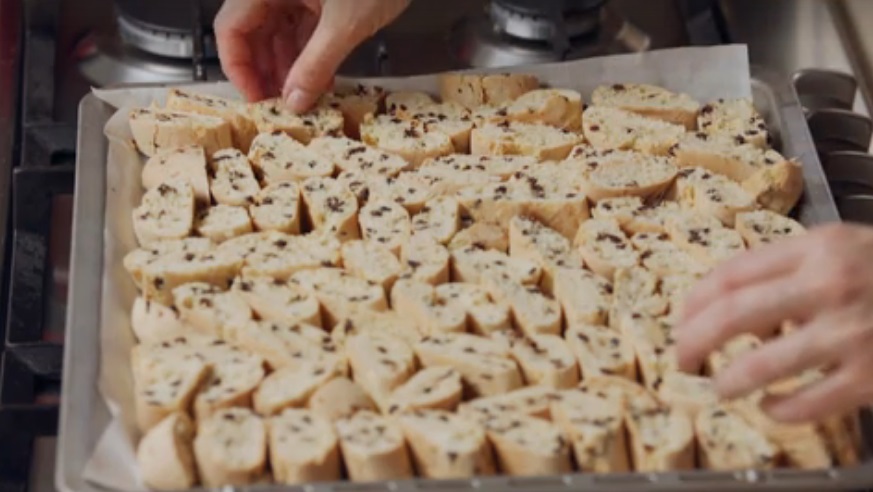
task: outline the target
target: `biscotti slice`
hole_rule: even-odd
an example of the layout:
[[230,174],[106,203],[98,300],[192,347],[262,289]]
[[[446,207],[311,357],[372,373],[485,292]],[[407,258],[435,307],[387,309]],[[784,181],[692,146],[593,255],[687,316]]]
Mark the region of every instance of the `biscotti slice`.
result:
[[613,302],[609,314],[610,327],[619,328],[624,317],[638,315],[657,317],[665,314],[669,306],[668,300],[658,291],[660,278],[645,268],[639,267],[635,267],[617,271],[613,288]]
[[380,244],[396,255],[403,244],[405,244],[411,234],[411,225],[409,212],[402,206],[394,201],[381,199],[375,196],[362,207],[358,219],[364,241]]
[[181,180],[172,180],[163,183],[145,193],[139,206],[132,211],[133,227],[139,245],[147,245],[161,240],[180,239],[189,235],[193,227],[195,202],[195,198],[193,190],[188,182]]
[[522,373],[527,384],[545,386],[558,389],[575,387],[579,381],[579,368],[574,355],[564,340],[558,335],[529,335],[512,343],[511,353],[521,369]]
[[763,118],[755,108],[752,98],[722,99],[704,105],[700,110],[697,122],[699,130],[710,135],[729,137],[755,146],[765,150],[769,145],[770,136]]
[[145,189],[152,189],[167,181],[179,180],[186,181],[193,189],[196,200],[200,203],[209,204],[211,200],[207,170],[206,156],[202,147],[193,145],[179,148],[163,149],[148,159],[143,167],[141,176],[142,184]]
[[715,217],[696,214],[683,214],[675,217],[668,222],[667,231],[672,240],[705,266],[712,266],[722,263],[746,250],[744,240],[736,230],[725,228]]
[[184,490],[194,487],[197,481],[197,473],[192,446],[194,435],[194,424],[185,413],[178,412],[169,415],[145,434],[137,445],[137,462],[144,483],[151,489],[167,491]]
[[150,264],[158,261],[165,256],[181,253],[187,253],[204,252],[212,250],[216,246],[214,242],[207,238],[190,237],[178,240],[159,241],[146,248],[139,248],[132,251],[125,255],[123,259],[123,265],[139,288],[143,275],[143,270]]
[[768,210],[761,210],[737,214],[735,228],[743,238],[750,249],[789,238],[799,236],[805,233],[805,228],[799,223],[792,219]]
[[246,106],[242,101],[225,98],[209,94],[197,93],[181,89],[170,89],[167,97],[166,108],[172,110],[195,113],[222,118],[228,122],[231,126],[233,141],[235,147],[247,152],[252,140],[258,132],[248,114]]
[[452,261],[452,279],[457,282],[481,283],[488,277],[504,279],[521,284],[537,284],[541,278],[542,270],[538,265],[528,260],[518,258],[514,258],[495,250],[484,250],[473,247],[451,251]]
[[422,337],[413,321],[403,318],[393,311],[379,311],[355,310],[350,312],[333,327],[330,337],[340,347],[344,345],[346,339],[357,334],[373,332],[396,337],[406,342],[411,346],[418,342]]
[[266,100],[250,105],[249,112],[260,134],[271,133],[278,131],[286,133],[297,141],[307,144],[314,138],[321,136],[338,136],[342,134],[344,123],[342,113],[337,109],[326,107],[317,107],[306,113],[296,114],[287,108],[283,100],[278,98]]
[[179,311],[181,319],[195,330],[207,335],[223,338],[226,326],[242,324],[251,318],[252,313],[248,305],[242,297],[231,291],[224,291],[211,284],[201,283],[188,283],[175,288],[172,292],[175,306]]
[[472,74],[448,73],[439,76],[440,93],[442,100],[458,103],[471,110],[481,106],[500,106],[515,100],[522,95],[539,87],[540,83],[537,77],[533,75],[516,73],[494,74]]
[[525,415],[550,420],[550,403],[560,398],[561,393],[555,389],[544,386],[528,386],[519,389],[496,395],[478,398],[461,403],[458,407],[458,413],[480,422],[484,422],[501,415]]
[[455,152],[462,153],[469,153],[470,133],[473,127],[472,119],[468,110],[459,104],[448,102],[423,106],[396,113],[402,118],[411,119],[421,124],[426,133],[442,133],[450,138]]
[[463,212],[474,221],[494,224],[506,229],[510,219],[518,214],[533,217],[554,230],[571,239],[581,223],[589,218],[588,200],[582,193],[574,192],[548,193],[544,184],[532,176],[528,176],[521,179],[514,179],[507,182],[471,187],[460,191],[457,195]]
[[677,275],[699,275],[707,272],[708,268],[699,262],[685,250],[672,241],[667,233],[644,232],[635,234],[629,239],[640,255],[641,265],[656,275],[662,276]]
[[454,411],[461,400],[463,388],[460,373],[448,366],[435,366],[422,369],[393,391],[388,401],[387,412],[392,414],[418,410],[435,409]]
[[578,391],[566,391],[559,394],[560,398],[551,403],[550,412],[553,420],[570,442],[577,465],[582,472],[606,473],[625,472],[631,469],[628,457],[627,442],[624,426],[622,406],[617,402]]
[[163,255],[143,266],[141,276],[140,288],[145,298],[168,305],[172,304],[172,291],[177,287],[186,283],[199,282],[210,284],[221,288],[228,288],[242,266],[242,259],[219,251],[185,251],[180,249]]
[[245,208],[218,204],[203,210],[197,214],[194,229],[200,236],[207,237],[218,243],[222,242],[237,236],[249,233],[253,230],[251,219],[248,212]]
[[210,163],[210,185],[212,196],[217,203],[232,206],[245,206],[253,202],[256,194],[260,191],[260,187],[247,156],[237,149],[224,149],[212,155]]
[[455,152],[455,147],[451,138],[448,134],[438,131],[428,131],[427,127],[424,122],[412,119],[408,120],[399,118],[393,115],[379,115],[374,117],[370,114],[362,123],[360,132],[362,141],[369,145],[376,147],[386,152],[400,156],[410,163],[414,167],[418,167],[427,159],[451,154]]
[[418,214],[412,218],[412,230],[413,234],[430,236],[442,244],[447,244],[457,231],[460,225],[460,210],[458,201],[452,196],[443,196],[428,201]]
[[131,311],[131,327],[138,341],[142,343],[149,343],[172,338],[177,335],[192,331],[180,318],[179,313],[175,308],[165,306],[159,303],[149,301],[141,297],[137,297],[134,301]]
[[471,154],[499,156],[516,155],[533,157],[539,160],[562,160],[569,154],[573,147],[582,141],[582,136],[569,131],[547,126],[520,122],[506,122],[498,124],[487,124],[481,127],[473,129],[471,135]]
[[657,155],[666,155],[685,133],[685,127],[659,120],[645,117],[622,109],[605,106],[589,106],[583,114],[583,129],[586,140],[593,146],[598,149],[634,150],[640,152]]
[[719,398],[716,392],[712,379],[708,377],[698,376],[676,371],[665,373],[660,384],[656,390],[661,401],[676,408],[686,411],[691,418],[695,419],[701,411],[708,407],[719,403]]
[[741,182],[751,177],[758,169],[776,164],[786,159],[774,150],[761,149],[751,145],[747,145],[743,138],[737,139],[723,135],[712,135],[702,132],[685,134],[671,150],[671,154],[675,156],[677,164],[684,167],[702,167],[715,173],[722,174],[735,181]]
[[358,310],[381,311],[387,310],[388,306],[384,289],[377,283],[355,277],[343,270],[336,268],[320,268],[312,270],[300,271],[292,276],[290,280],[315,295],[322,305],[326,324],[332,326],[350,312]]
[[340,183],[330,178],[322,178],[314,177],[306,180],[302,185],[302,195],[305,205],[309,222],[315,230],[331,235],[342,242],[360,238],[360,233],[358,225],[358,204],[354,195]]
[[666,320],[653,318],[635,313],[623,316],[620,322],[621,332],[635,351],[642,381],[649,389],[656,391],[663,383],[663,379],[667,373],[678,371],[678,357],[672,331],[672,325]]
[[834,462],[843,467],[849,467],[859,465],[861,458],[859,454],[861,449],[860,424],[858,415],[850,414],[846,416],[839,415],[827,418],[819,424],[819,432],[823,437]]
[[303,363],[297,366],[290,366],[279,369],[267,375],[253,394],[253,407],[258,414],[264,416],[274,415],[281,412],[287,408],[303,406],[318,387],[322,386],[338,375],[336,362],[325,359]]
[[474,222],[473,224],[457,232],[448,245],[449,250],[462,250],[470,247],[474,247],[478,249],[499,251],[505,253],[509,252],[509,239],[505,229],[498,225],[485,222]]
[[332,422],[350,417],[359,411],[378,411],[372,400],[360,386],[349,379],[344,377],[337,377],[319,387],[309,398],[308,407],[312,412],[325,418]]
[[746,190],[754,196],[760,205],[781,214],[789,213],[802,195],[803,187],[803,168],[798,162],[787,159],[774,150],[763,150],[728,137],[697,133],[686,135],[671,152],[675,155],[678,163],[682,166],[699,166],[724,175],[741,183]]
[[335,168],[334,161],[330,158],[309,148],[281,131],[259,134],[252,143],[248,157],[262,182],[266,185],[289,181],[302,181],[311,177],[328,177],[332,175]]
[[569,240],[554,230],[545,226],[539,221],[529,217],[517,216],[510,220],[509,229],[510,253],[511,257],[533,261],[541,267],[543,272],[540,284],[546,292],[553,293],[555,280],[558,270],[568,268],[582,268],[582,259],[573,248]]
[[437,298],[434,286],[426,283],[402,279],[397,282],[391,292],[391,306],[400,315],[415,320],[420,332],[425,335],[449,332],[466,332],[466,311]]
[[543,124],[566,130],[575,131],[580,130],[582,117],[583,103],[581,94],[572,90],[547,88],[549,89],[536,89],[525,93],[506,106],[507,118],[512,121],[536,124]]
[[233,147],[231,127],[227,121],[217,117],[152,107],[132,109],[129,114],[129,122],[134,141],[140,152],[150,157],[162,150],[193,145],[202,146],[209,156],[219,150]]
[[[431,187],[432,182],[425,176],[415,171],[405,171],[395,177],[385,176],[368,176],[366,180],[367,190],[370,196],[383,200],[396,202],[404,207],[411,214],[416,214],[425,206],[426,202],[438,196],[438,190]],[[337,179],[342,181],[342,175]]]
[[677,202],[664,200],[652,202],[647,204],[637,197],[620,197],[601,200],[591,210],[592,216],[597,219],[612,219],[617,221],[622,229],[630,234],[641,233],[661,233],[666,231],[666,224],[670,218],[679,213],[681,209]]
[[739,415],[755,429],[762,433],[767,440],[777,448],[784,458],[786,465],[793,468],[808,470],[818,470],[833,467],[833,461],[824,438],[814,424],[787,424],[775,421],[765,413],[756,399],[740,401],[732,407]]
[[265,320],[293,324],[301,323],[316,326],[322,326],[320,306],[315,297],[295,284],[265,276],[249,275],[242,275],[235,280],[232,287],[234,292],[244,300],[258,317]]
[[401,339],[388,335],[380,335],[372,332],[352,336],[346,340],[344,346],[356,381],[371,397],[383,411],[387,411],[391,404],[391,395],[393,391],[411,378],[416,370],[416,362],[415,355],[411,347]]
[[695,436],[692,419],[681,410],[665,406],[649,409],[630,409],[626,417],[626,423],[630,444],[631,455],[635,472],[660,472],[693,469],[695,460],[694,451]]
[[567,473],[572,470],[569,445],[557,426],[545,420],[516,414],[498,415],[484,423],[488,437],[494,448],[500,470],[510,476],[542,476]]
[[394,176],[410,167],[409,163],[401,157],[364,144],[359,141],[344,137],[319,137],[310,142],[308,148],[313,151],[328,158],[342,171],[353,171],[388,176]]
[[461,283],[447,283],[436,286],[434,293],[436,304],[465,312],[467,317],[467,326],[471,332],[486,336],[497,332],[511,329],[511,315],[509,306],[492,298],[484,287],[475,284]]
[[197,434],[194,440],[194,449],[198,468],[203,485],[210,487],[218,487],[250,484],[260,478],[266,467],[267,457],[267,431],[264,421],[248,409],[233,408],[221,410],[209,417],[198,421]]
[[585,263],[592,271],[608,279],[612,279],[618,269],[631,268],[639,263],[639,255],[634,249],[616,221],[608,220],[593,219],[585,222],[581,225],[574,240]]
[[315,362],[327,361],[332,363],[338,373],[344,372],[345,359],[332,339],[322,328],[309,325],[260,320],[251,320],[245,323],[232,327],[228,331],[228,341],[241,348],[260,355],[270,367],[276,370],[288,367],[296,369]]
[[653,393],[635,381],[625,378],[614,376],[596,376],[583,378],[578,388],[569,391],[577,391],[615,402],[621,405],[627,412],[636,411],[656,410],[663,406]]
[[351,481],[360,482],[372,482],[385,480],[409,478],[413,476],[412,465],[402,431],[395,422],[370,411],[361,411],[346,419],[338,420],[335,424],[347,472]]
[[262,381],[265,375],[264,360],[253,352],[232,346],[220,340],[214,340],[210,345],[197,352],[204,356],[212,369],[194,401],[194,415],[198,421],[211,415],[221,409],[235,407],[250,407],[252,394]]
[[645,199],[660,196],[672,183],[677,174],[678,169],[669,158],[656,155],[648,155],[628,150],[603,150],[594,149],[561,165],[578,171],[573,174],[579,174],[579,189],[590,199],[595,202],[611,198],[635,196]]
[[722,175],[697,167],[683,169],[676,180],[674,189],[675,199],[687,208],[696,212],[717,217],[725,226],[733,227],[736,214],[755,210],[758,206],[754,197],[739,184]]
[[697,121],[700,104],[685,93],[675,93],[661,87],[645,84],[626,84],[601,85],[592,92],[592,105],[618,108],[652,118],[683,126],[688,130],[694,130],[697,126]]
[[567,345],[576,358],[581,370],[582,378],[585,379],[599,375],[617,376],[633,380],[637,379],[636,357],[632,345],[617,331],[604,326],[599,326],[569,322],[564,334]]
[[760,347],[763,343],[761,339],[753,335],[744,333],[737,335],[724,343],[720,349],[713,352],[708,356],[705,362],[705,373],[711,376],[716,376],[726,368],[739,357],[747,353]]
[[388,113],[405,114],[416,109],[434,104],[436,102],[432,96],[424,92],[410,91],[396,91],[388,94],[385,99],[385,108]]
[[270,465],[276,482],[289,485],[315,482],[340,480],[341,474],[341,466],[338,439],[329,420],[316,412],[304,409],[287,409],[267,421],[267,428],[269,443]]
[[699,412],[694,422],[699,446],[699,454],[701,466],[706,469],[720,471],[731,471],[757,469],[771,469],[779,465],[780,452],[763,434],[748,423],[745,419],[721,405],[712,405]]
[[379,243],[356,240],[345,243],[342,248],[343,266],[350,273],[365,280],[371,281],[381,285],[386,292],[390,291],[398,277],[403,271],[399,260],[388,248]]
[[560,334],[562,326],[562,316],[560,304],[552,297],[545,293],[537,285],[522,285],[506,278],[484,277],[484,286],[495,300],[509,305],[511,310],[516,327],[529,337],[540,334]]
[[376,114],[381,106],[386,94],[384,89],[378,86],[358,84],[342,84],[322,96],[318,102],[318,106],[331,108],[341,111],[344,121],[344,134],[352,138],[358,138],[360,125],[367,114]]
[[612,301],[613,287],[609,281],[602,277],[582,268],[559,268],[555,273],[553,289],[552,293],[563,309],[564,317],[568,325],[575,323],[581,323],[602,324],[607,322],[607,318]]
[[668,304],[668,312],[665,319],[675,324],[680,323],[684,312],[684,307],[686,300],[693,291],[694,288],[703,276],[703,274],[691,273],[693,274],[677,274],[667,275],[661,278],[660,290],[661,296],[667,300]]
[[268,231],[263,233],[244,236],[222,243],[219,250],[244,259],[245,265],[242,270],[242,274],[269,276],[279,280],[286,280],[298,271],[341,264],[340,242],[334,236],[311,233],[303,236],[286,234],[274,231]]
[[429,236],[414,236],[401,245],[400,257],[403,270],[399,278],[412,280],[436,285],[448,282],[450,277],[450,255],[448,250],[442,245]]
[[274,183],[265,187],[254,196],[253,202],[249,209],[254,224],[260,231],[276,231],[297,235],[300,231],[300,186],[294,182],[287,181]]
[[439,176],[453,174],[468,177],[473,177],[472,182],[482,174],[490,176],[494,179],[507,180],[518,172],[537,164],[538,160],[532,157],[511,155],[501,156],[454,154],[431,159],[424,163],[419,171],[430,171]]
[[450,366],[460,373],[472,396],[486,396],[504,393],[522,386],[522,377],[514,361],[509,358],[508,350],[500,343],[477,336],[461,333],[446,333],[423,338],[415,347],[415,352],[423,366]]
[[496,470],[491,448],[483,428],[477,422],[444,410],[416,410],[399,415],[397,421],[407,440],[416,469],[421,476],[434,479],[467,478],[494,474]]
[[205,362],[194,357],[187,357],[183,354],[167,354],[159,350],[145,348],[134,352],[133,359],[134,396],[136,409],[136,418],[140,430],[147,431],[169,416],[177,412],[187,413],[198,390],[209,375],[210,369]]
[[[437,166],[430,164],[436,159],[429,159],[422,167],[417,170],[416,174],[426,181],[433,190],[434,195],[439,196],[450,196],[466,188],[474,186],[479,186],[500,181],[500,179],[482,170],[472,168],[461,171],[456,171],[444,165]],[[457,154],[453,154],[442,159],[453,159]]]

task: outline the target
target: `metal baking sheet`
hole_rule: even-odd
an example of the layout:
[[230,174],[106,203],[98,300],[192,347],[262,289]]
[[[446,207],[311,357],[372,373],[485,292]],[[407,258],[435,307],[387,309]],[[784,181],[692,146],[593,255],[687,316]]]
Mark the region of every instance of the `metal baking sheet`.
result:
[[[71,288],[69,293],[63,381],[64,387],[60,419],[56,479],[58,489],[65,492],[97,492],[109,490],[84,480],[83,473],[97,443],[112,418],[98,390],[101,298],[103,271],[103,252],[107,143],[103,127],[116,110],[93,95],[87,95],[81,103],[80,109],[71,270]],[[534,478],[522,478],[503,476],[463,480],[441,481],[421,479],[363,484],[347,482],[295,486],[265,485],[242,487],[238,490],[264,491],[339,492],[414,491],[447,492],[516,490],[546,492],[577,490],[596,491],[679,491],[776,490],[782,491],[862,489],[873,481],[873,461],[850,469],[832,469],[816,471],[782,470],[759,472],[718,473],[706,471],[610,474],[574,474]],[[806,189],[797,213],[800,220],[808,226],[840,220],[793,87],[784,76],[753,66],[753,92],[756,105],[765,117],[774,134],[776,148],[790,156],[796,156],[803,164]],[[862,415],[865,459],[873,442],[869,415]]]

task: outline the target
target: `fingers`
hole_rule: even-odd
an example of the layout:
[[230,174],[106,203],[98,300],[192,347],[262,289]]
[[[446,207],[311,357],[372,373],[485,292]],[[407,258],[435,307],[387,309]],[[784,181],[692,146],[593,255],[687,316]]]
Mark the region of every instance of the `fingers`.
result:
[[867,403],[865,399],[866,392],[858,390],[869,382],[858,378],[854,375],[860,373],[848,367],[842,367],[837,369],[824,378],[816,382],[812,383],[789,395],[769,396],[762,402],[763,409],[774,419],[788,423],[798,423],[812,421],[818,421],[833,415],[847,412]]
[[255,28],[263,22],[264,14],[263,4],[259,2],[249,2],[249,0],[228,0],[223,5],[216,17],[214,25],[218,52],[221,62],[222,70],[234,86],[238,88],[245,98],[251,101],[263,99],[267,94],[256,66],[252,62],[256,55],[251,34]]
[[804,254],[806,249],[803,241],[783,241],[776,245],[768,246],[748,253],[742,254],[726,262],[715,270],[696,285],[686,301],[684,308],[684,320],[692,318],[716,300],[735,290],[748,285],[783,275],[789,272],[794,271]]
[[727,292],[720,297],[712,301],[691,318],[681,324],[676,330],[677,348],[680,367],[687,371],[696,371],[705,356],[720,347],[728,340],[741,333],[749,333],[761,336],[769,334],[786,319],[807,319],[811,311],[815,309],[815,289],[809,289],[793,275],[776,278]]
[[354,48],[396,17],[409,2],[406,0],[334,0],[323,3],[323,11],[310,39],[289,72],[283,88],[283,96],[291,109],[297,111],[304,111],[313,105],[320,95],[331,86],[336,72],[343,61]]
[[738,398],[776,382],[796,375],[806,370],[828,365],[838,358],[843,344],[841,339],[829,333],[833,320],[828,317],[822,317],[789,335],[770,340],[755,350],[741,356],[715,378],[716,389],[723,398],[729,399]]

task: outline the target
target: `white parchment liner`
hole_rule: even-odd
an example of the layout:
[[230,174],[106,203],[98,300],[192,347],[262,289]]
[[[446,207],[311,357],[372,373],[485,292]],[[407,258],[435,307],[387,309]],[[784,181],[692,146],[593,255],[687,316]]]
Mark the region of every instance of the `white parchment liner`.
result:
[[[135,446],[140,436],[135,426],[130,351],[135,343],[128,315],[138,291],[121,264],[124,255],[137,246],[131,223],[131,210],[138,205],[142,194],[140,175],[144,160],[134,147],[126,116],[130,108],[164,102],[168,89],[149,87],[93,91],[98,97],[119,109],[107,123],[105,133],[109,140],[104,241],[104,270],[102,299],[99,389],[113,416],[99,441],[85,471],[85,478],[105,488],[119,490],[144,490],[135,461]],[[700,48],[683,48],[562,63],[513,68],[512,71],[533,73],[550,86],[575,89],[587,97],[595,87],[602,84],[639,82],[659,85],[675,91],[687,93],[701,101],[751,96],[751,84],[747,50],[744,45]],[[388,89],[411,89],[437,93],[437,76],[428,75],[415,77],[359,80],[378,84]],[[194,85],[197,91],[235,97],[237,93],[227,82]]]

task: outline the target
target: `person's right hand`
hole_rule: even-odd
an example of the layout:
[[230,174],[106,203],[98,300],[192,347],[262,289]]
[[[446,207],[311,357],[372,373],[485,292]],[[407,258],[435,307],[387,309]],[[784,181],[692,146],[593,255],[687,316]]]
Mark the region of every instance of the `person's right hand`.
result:
[[410,0],[226,0],[216,17],[214,26],[221,64],[226,76],[251,102],[281,95],[292,110],[303,111],[309,108],[321,94],[331,87],[336,72],[342,62],[354,48],[396,18],[408,4]]

